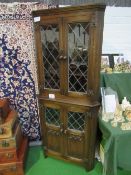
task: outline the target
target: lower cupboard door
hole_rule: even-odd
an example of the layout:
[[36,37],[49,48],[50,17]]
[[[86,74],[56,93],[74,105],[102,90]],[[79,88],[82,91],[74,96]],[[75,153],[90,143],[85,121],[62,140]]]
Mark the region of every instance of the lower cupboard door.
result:
[[46,140],[47,144],[46,142],[48,152],[54,151],[53,152],[53,153],[60,154],[61,154],[62,150],[62,144],[63,146],[62,141],[62,129],[63,123],[62,125],[62,121],[61,117],[62,119],[61,109],[59,105],[53,105],[51,104],[50,106],[46,104],[44,108],[45,112],[44,110],[44,115],[46,126],[45,124],[46,131],[45,129],[46,135],[45,135],[47,142]]
[[84,109],[80,109],[76,107],[69,107],[67,112],[66,123],[66,130],[65,128],[64,132],[66,139],[66,143],[65,143],[67,146],[66,151],[66,155],[71,158],[74,158],[79,160],[84,158],[85,150],[85,130],[86,124],[85,126],[86,113]]
[[48,128],[47,131],[47,147],[49,151],[52,151],[57,153],[61,153],[62,151],[61,152],[62,144],[61,146],[62,142],[62,138],[59,130],[51,129]]
[[85,146],[84,142],[84,138],[80,136],[73,135],[69,135],[68,137],[67,135],[67,149],[66,153],[67,155],[65,156],[71,157],[77,159],[83,159],[84,155],[84,146]]

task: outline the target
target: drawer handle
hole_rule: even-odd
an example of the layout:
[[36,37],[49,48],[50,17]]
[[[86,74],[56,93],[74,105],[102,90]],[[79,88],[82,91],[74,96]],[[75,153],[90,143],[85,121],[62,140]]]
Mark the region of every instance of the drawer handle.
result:
[[17,168],[18,167],[14,166],[9,169],[14,172],[15,172]]
[[11,158],[15,157],[14,156],[13,154],[8,153],[7,152],[6,157]]
[[9,147],[10,144],[8,143],[10,142],[2,141],[2,147]]

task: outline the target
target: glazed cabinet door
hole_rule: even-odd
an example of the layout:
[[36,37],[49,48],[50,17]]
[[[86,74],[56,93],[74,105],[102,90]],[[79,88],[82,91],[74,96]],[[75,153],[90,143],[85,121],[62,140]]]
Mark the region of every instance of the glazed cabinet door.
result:
[[64,132],[65,136],[65,146],[66,144],[65,152],[65,156],[69,158],[70,159],[74,159],[75,161],[82,162],[86,155],[86,154],[88,147],[87,142],[87,133],[86,133],[88,128],[88,124],[87,109],[82,107],[83,108],[77,107],[79,106],[75,106],[73,107],[68,107],[66,112],[65,124],[65,128]]
[[99,40],[100,34],[99,28],[99,24],[96,24],[97,18],[98,17],[94,17],[94,14],[90,13],[85,13],[85,14],[78,16],[70,16],[63,19],[64,20],[63,25],[64,23],[64,39],[65,61],[66,73],[65,71],[66,79],[65,94],[69,96],[75,97],[79,97],[83,99],[88,96],[88,97],[92,96],[97,95],[98,87],[94,84],[98,84],[99,78],[100,56],[100,49],[97,40]]
[[61,106],[55,104],[51,104],[47,102],[48,103],[41,103],[40,107],[41,123],[42,132],[43,142],[44,147],[45,155],[48,154],[52,154],[50,153],[56,154],[60,154],[61,156],[63,149],[63,123],[62,114],[62,110]]
[[50,92],[51,93],[55,94],[55,97],[62,98],[61,95],[82,98],[80,99],[85,99],[89,97],[92,99],[97,99],[99,94],[100,64],[101,57],[101,53],[102,33],[103,21],[98,19],[102,17],[103,13],[98,13],[86,12],[76,16],[76,14],[68,14],[54,16],[41,16],[40,22],[35,24],[36,45],[38,65],[38,78],[40,94],[42,95],[44,92],[44,96],[48,97]]
[[40,22],[35,24],[35,33],[37,52],[38,72],[38,76],[39,88],[40,94],[44,93],[44,95],[47,94],[47,96],[50,92],[56,94],[54,93],[58,93],[59,94],[62,90],[62,77],[61,79],[62,73],[62,64],[61,60],[63,52],[62,31],[62,21],[60,18],[46,17],[47,18],[42,17],[41,18]]

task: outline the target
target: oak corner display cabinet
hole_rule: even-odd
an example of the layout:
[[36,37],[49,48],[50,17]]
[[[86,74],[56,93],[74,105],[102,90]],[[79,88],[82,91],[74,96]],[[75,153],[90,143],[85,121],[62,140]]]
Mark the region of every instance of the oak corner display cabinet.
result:
[[50,155],[62,159],[79,163],[85,166],[87,170],[91,170],[94,165],[94,160],[97,125],[97,117],[99,106],[99,100],[98,102],[99,92],[100,66],[102,42],[103,26],[105,5],[101,4],[88,5],[71,7],[67,7],[55,9],[50,9],[34,11],[32,12],[34,20],[34,26],[36,45],[38,69],[39,101],[40,116],[42,140],[43,140],[44,155],[49,156]]

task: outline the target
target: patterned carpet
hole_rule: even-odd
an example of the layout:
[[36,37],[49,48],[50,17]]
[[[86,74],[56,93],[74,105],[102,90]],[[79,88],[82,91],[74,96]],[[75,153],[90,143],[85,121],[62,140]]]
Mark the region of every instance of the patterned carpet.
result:
[[34,37],[33,30],[33,19],[31,13],[33,10],[48,8],[44,4],[30,3],[0,3],[0,98],[10,98],[11,109],[12,108],[17,110],[19,119],[22,126],[22,131],[32,140],[36,140],[40,138],[40,132],[38,114],[38,109],[37,105],[36,92],[38,93],[37,84],[36,68],[35,47]]

